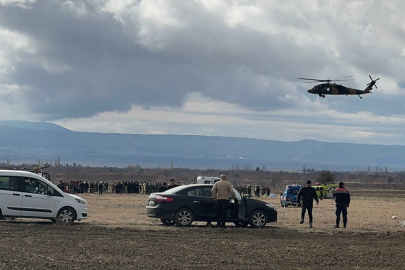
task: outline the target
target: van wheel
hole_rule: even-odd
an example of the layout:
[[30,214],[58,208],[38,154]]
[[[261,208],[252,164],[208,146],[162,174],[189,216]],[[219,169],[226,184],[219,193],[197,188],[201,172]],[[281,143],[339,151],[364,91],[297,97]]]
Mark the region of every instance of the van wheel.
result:
[[74,210],[72,208],[68,207],[62,207],[64,208],[60,209],[57,215],[56,220],[58,224],[66,224],[70,225],[73,224],[73,223],[76,218],[76,214]]
[[265,226],[267,221],[267,217],[265,213],[261,210],[255,210],[251,215],[249,220],[250,226],[256,228],[263,227]]
[[177,226],[184,227],[190,226],[192,224],[193,220],[193,215],[192,211],[186,208],[181,208],[176,214],[174,220]]

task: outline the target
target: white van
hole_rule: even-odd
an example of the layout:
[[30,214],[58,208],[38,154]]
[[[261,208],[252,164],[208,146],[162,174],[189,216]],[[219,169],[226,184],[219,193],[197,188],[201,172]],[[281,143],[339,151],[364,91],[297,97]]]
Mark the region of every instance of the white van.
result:
[[212,177],[202,176],[198,176],[197,179],[197,184],[214,184],[219,181],[220,181],[220,178],[218,177]]
[[8,217],[15,218],[39,218],[50,219],[54,222],[69,224],[73,224],[75,220],[87,219],[87,201],[77,196],[65,193],[52,183],[46,179],[34,173],[24,171],[10,170],[0,170],[0,218]]

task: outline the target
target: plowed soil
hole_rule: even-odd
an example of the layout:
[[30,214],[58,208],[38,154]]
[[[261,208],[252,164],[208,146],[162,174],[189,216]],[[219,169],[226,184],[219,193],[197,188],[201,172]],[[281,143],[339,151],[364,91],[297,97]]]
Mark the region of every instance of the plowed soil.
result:
[[[314,210],[314,228],[310,229],[307,224],[298,225],[300,209],[278,207],[279,221],[267,225],[264,229],[237,228],[230,225],[225,231],[206,227],[203,222],[197,222],[190,228],[169,227],[161,225],[159,221],[145,216],[146,195],[108,195],[101,197],[91,194],[83,196],[89,201],[90,217],[87,221],[77,222],[72,226],[54,225],[48,221],[19,219],[8,222],[0,222],[0,269],[190,269],[389,269],[405,269],[405,230],[402,226],[405,217],[403,196],[376,198],[364,197],[358,192],[349,209],[349,225],[347,229],[333,229],[334,221],[334,203],[325,199]],[[266,198],[271,202],[278,206],[278,198]]]

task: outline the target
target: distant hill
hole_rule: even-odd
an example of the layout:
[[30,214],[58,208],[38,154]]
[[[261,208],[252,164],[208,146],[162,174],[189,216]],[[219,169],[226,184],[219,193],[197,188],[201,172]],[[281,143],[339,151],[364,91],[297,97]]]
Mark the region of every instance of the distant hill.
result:
[[123,134],[76,132],[56,125],[44,122],[0,121],[0,162],[5,162],[8,158],[14,163],[28,162],[33,163],[40,159],[44,161],[52,161],[60,156],[62,164],[76,162],[84,165],[111,166],[117,166],[140,165],[146,167],[169,167],[172,161],[176,167],[198,168],[202,169],[211,168],[229,169],[236,164],[241,170],[245,167],[260,168],[264,165],[270,170],[301,170],[304,164],[307,168],[348,171],[361,169],[365,170],[367,166],[371,166],[374,171],[376,165],[383,169],[386,165],[390,170],[402,170],[405,166],[405,146],[368,145],[344,143],[330,143],[308,140],[289,142],[253,139],[209,136]]
[[9,127],[11,127],[23,129],[30,129],[49,130],[67,130],[67,129],[55,124],[46,122],[37,122],[19,121],[0,121],[0,126]]

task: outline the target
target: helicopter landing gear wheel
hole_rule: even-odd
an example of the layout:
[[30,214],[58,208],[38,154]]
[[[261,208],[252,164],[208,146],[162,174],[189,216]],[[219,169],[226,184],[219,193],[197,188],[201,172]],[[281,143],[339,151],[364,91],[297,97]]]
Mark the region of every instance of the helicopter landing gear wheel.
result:
[[322,95],[322,98],[325,98],[325,95]]

